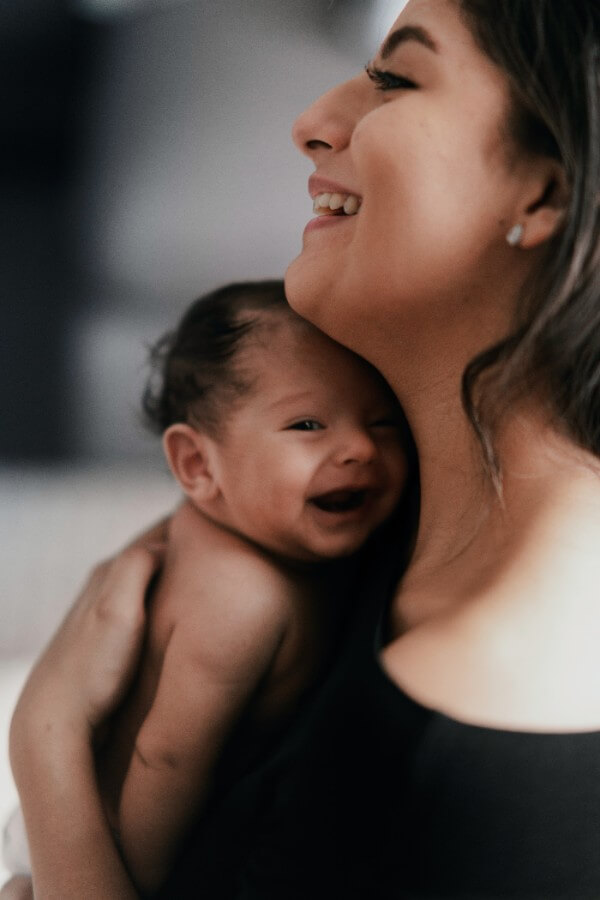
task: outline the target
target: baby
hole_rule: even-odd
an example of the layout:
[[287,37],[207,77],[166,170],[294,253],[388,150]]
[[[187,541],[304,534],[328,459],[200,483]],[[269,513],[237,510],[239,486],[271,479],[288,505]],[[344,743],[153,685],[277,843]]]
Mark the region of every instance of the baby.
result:
[[133,880],[143,894],[152,894],[164,879],[177,849],[199,810],[208,803],[217,765],[235,728],[251,745],[280,729],[303,693],[317,682],[335,640],[355,553],[396,508],[406,480],[405,427],[400,407],[386,382],[368,363],[326,337],[288,308],[280,280],[229,285],[193,303],[176,332],[159,342],[153,357],[160,365],[160,385],[150,384],[143,399],[146,412],[163,437],[165,458],[188,499],[173,516],[165,565],[149,601],[147,638],[137,681],[113,723],[98,757],[98,774],[108,813]]

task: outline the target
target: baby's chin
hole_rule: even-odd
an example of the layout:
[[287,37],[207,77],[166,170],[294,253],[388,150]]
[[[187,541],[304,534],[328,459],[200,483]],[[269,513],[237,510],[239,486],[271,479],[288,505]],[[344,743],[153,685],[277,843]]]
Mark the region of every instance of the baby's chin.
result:
[[325,562],[334,562],[338,560],[343,560],[355,555],[367,542],[368,538],[362,537],[344,542],[339,542],[334,545],[314,547],[309,551],[314,559]]

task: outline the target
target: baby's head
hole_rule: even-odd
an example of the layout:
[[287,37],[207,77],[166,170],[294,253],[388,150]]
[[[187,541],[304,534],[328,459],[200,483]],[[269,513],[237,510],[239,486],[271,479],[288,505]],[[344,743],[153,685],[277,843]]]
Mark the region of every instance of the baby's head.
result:
[[389,386],[372,366],[316,329],[292,311],[286,301],[281,280],[231,284],[195,301],[174,333],[160,340],[153,353],[160,383],[150,383],[144,397],[144,410],[155,429],[163,433],[163,444],[170,467],[187,496],[212,520],[271,552],[291,560],[316,561],[346,556],[356,551],[394,509],[402,494],[407,472],[406,454],[407,432],[403,414]]

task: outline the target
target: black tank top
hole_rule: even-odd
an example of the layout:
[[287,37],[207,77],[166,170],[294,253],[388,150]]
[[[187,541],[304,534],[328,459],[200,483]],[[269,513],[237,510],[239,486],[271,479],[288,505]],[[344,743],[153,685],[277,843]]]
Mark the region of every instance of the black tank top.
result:
[[337,662],[325,683],[314,693],[282,740],[254,769],[241,777],[192,836],[161,897],[213,900],[393,900],[397,898],[435,898],[439,900],[552,900],[600,900],[600,733],[546,734],[507,731],[463,724],[413,701],[386,676],[378,661],[378,629],[398,573],[381,567],[361,596]]

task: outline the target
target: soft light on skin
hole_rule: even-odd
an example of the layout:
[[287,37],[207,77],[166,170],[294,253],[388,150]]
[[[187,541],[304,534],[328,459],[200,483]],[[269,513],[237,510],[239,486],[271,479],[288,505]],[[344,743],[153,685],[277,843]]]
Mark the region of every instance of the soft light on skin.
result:
[[[525,152],[513,142],[508,127],[509,81],[476,44],[454,0],[410,0],[391,31],[401,29],[373,59],[385,92],[363,74],[329,92],[301,116],[295,127],[295,142],[315,163],[317,179],[339,183],[363,200],[358,214],[305,232],[304,250],[289,268],[285,286],[292,307],[378,366],[403,403],[417,445],[421,491],[420,520],[415,550],[389,610],[389,639],[381,658],[390,679],[417,701],[462,721],[513,730],[557,731],[598,729],[597,598],[598,556],[590,549],[600,541],[598,461],[557,428],[554,412],[533,388],[511,405],[494,435],[504,477],[502,504],[483,470],[481,448],[461,403],[461,378],[467,364],[481,351],[510,333],[524,284],[538,272],[564,214],[569,189],[560,165],[552,158]],[[510,246],[505,237],[517,222],[524,228],[518,247]]]
[[[379,375],[363,361],[303,321],[291,326],[288,317],[276,314],[268,326],[259,326],[239,355],[239,364],[252,385],[241,401],[223,413],[223,425],[213,437],[186,425],[174,425],[165,434],[165,447],[172,470],[198,509],[214,522],[272,552],[292,560],[314,562],[348,555],[358,550],[373,530],[389,516],[400,498],[406,477],[406,460],[397,402]],[[352,499],[347,509],[323,509],[324,496],[343,491],[363,496],[354,508]]]
[[[404,406],[417,444],[422,486],[420,527],[415,558],[425,566],[463,551],[465,538],[478,530],[489,496],[485,479],[476,477],[481,455],[461,402],[461,378],[468,361],[509,332],[522,285],[533,272],[560,220],[560,206],[542,202],[550,184],[561,180],[555,161],[518,152],[508,135],[509,89],[506,77],[479,48],[461,16],[457,4],[448,0],[409,0],[372,64],[385,72],[395,89],[380,91],[365,72],[331,90],[299,117],[294,129],[295,144],[315,162],[315,178],[320,186],[329,180],[362,198],[357,216],[334,219],[328,228],[307,230],[302,251],[286,272],[286,292],[291,305],[329,334],[370,360],[385,376]],[[517,250],[507,245],[506,234],[515,221],[524,224],[524,240]]]
[[411,0],[393,25],[390,35],[403,28],[404,40],[391,39],[374,58],[374,65],[415,85],[382,92],[364,73],[324,95],[297,120],[293,133],[297,146],[315,162],[317,177],[334,181],[362,198],[357,216],[335,219],[328,227],[307,230],[302,252],[286,272],[286,289],[291,305],[315,324],[377,365],[400,392],[401,400],[408,399],[410,362],[439,375],[453,367],[458,372],[477,352],[508,332],[518,291],[536,261],[534,253],[513,257],[505,235],[516,220],[531,228],[527,213],[546,190],[549,173],[527,157],[514,161],[504,126],[510,98],[506,78],[478,48],[453,3],[443,0]]

